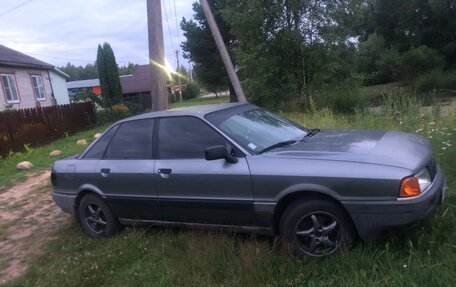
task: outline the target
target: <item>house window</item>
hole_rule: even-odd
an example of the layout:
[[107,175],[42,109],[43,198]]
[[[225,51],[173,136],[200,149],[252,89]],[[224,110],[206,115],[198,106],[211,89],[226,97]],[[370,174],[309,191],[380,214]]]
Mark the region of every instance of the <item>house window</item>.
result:
[[42,76],[38,75],[32,75],[31,78],[35,96],[37,100],[45,100],[45,94]]
[[20,102],[16,84],[15,78],[13,74],[1,74],[1,78],[3,86],[4,94],[5,94],[7,103],[18,103]]

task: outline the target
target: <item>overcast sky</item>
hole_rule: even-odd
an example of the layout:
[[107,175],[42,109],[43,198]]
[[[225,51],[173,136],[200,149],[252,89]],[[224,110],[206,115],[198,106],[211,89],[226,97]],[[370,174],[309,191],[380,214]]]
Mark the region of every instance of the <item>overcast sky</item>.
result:
[[[124,65],[130,62],[138,64],[146,64],[148,60],[148,50],[146,0],[7,0],[0,0],[0,43],[6,46],[57,66],[61,66],[69,62],[76,65],[83,65],[95,62],[98,43],[109,42],[112,47],[119,65]],[[184,39],[179,27],[182,17],[191,18],[193,0],[162,0],[162,11],[165,53],[167,59],[174,68],[176,64],[175,50],[180,48],[180,44]],[[189,65],[180,57],[184,65]]]

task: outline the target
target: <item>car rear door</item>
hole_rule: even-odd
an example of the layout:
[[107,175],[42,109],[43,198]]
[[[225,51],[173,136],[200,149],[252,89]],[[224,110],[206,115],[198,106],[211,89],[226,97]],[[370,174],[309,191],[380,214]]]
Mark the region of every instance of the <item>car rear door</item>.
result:
[[154,123],[154,119],[143,119],[141,120],[128,121],[121,124],[110,142],[103,156],[103,159],[98,162],[97,169],[98,186],[105,196],[110,205],[118,217],[123,220],[133,219],[134,220],[161,220],[161,214],[158,205],[155,184],[154,169],[155,161],[152,157],[152,138]]
[[206,148],[218,145],[226,145],[229,149],[231,146],[225,138],[201,119],[187,116],[161,118],[156,125],[156,136],[154,141],[158,157],[155,166],[156,185],[160,207],[165,221],[174,222],[203,223],[229,225],[255,225],[256,221],[253,203],[253,196],[249,168],[245,158],[240,152],[233,150],[238,156],[238,163],[228,163],[224,159],[207,161],[203,155]]

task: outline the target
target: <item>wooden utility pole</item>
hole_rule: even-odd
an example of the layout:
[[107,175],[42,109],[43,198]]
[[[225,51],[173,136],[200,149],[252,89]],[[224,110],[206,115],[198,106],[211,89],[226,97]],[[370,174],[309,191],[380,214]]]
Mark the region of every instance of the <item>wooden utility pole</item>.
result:
[[148,33],[149,45],[149,58],[151,77],[151,95],[152,111],[166,110],[168,107],[168,100],[166,84],[164,73],[165,64],[164,51],[163,34],[161,8],[161,0],[147,0]]
[[179,52],[180,51],[176,50],[177,67],[177,74],[179,90],[179,100],[182,104],[182,93],[181,80],[181,76],[183,76],[184,75],[180,75],[180,69],[179,56]]
[[247,102],[246,98],[235,70],[222,37],[218,27],[207,0],[199,0],[202,7],[215,41],[223,61],[229,77],[232,84],[238,100],[240,102]]

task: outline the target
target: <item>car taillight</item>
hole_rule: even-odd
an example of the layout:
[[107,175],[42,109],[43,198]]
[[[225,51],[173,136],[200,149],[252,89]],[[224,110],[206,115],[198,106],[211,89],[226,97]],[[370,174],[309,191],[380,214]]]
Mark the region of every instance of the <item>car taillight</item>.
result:
[[401,184],[400,193],[399,197],[412,197],[421,194],[421,190],[419,182],[417,176],[412,176],[414,177],[408,177],[403,179]]

